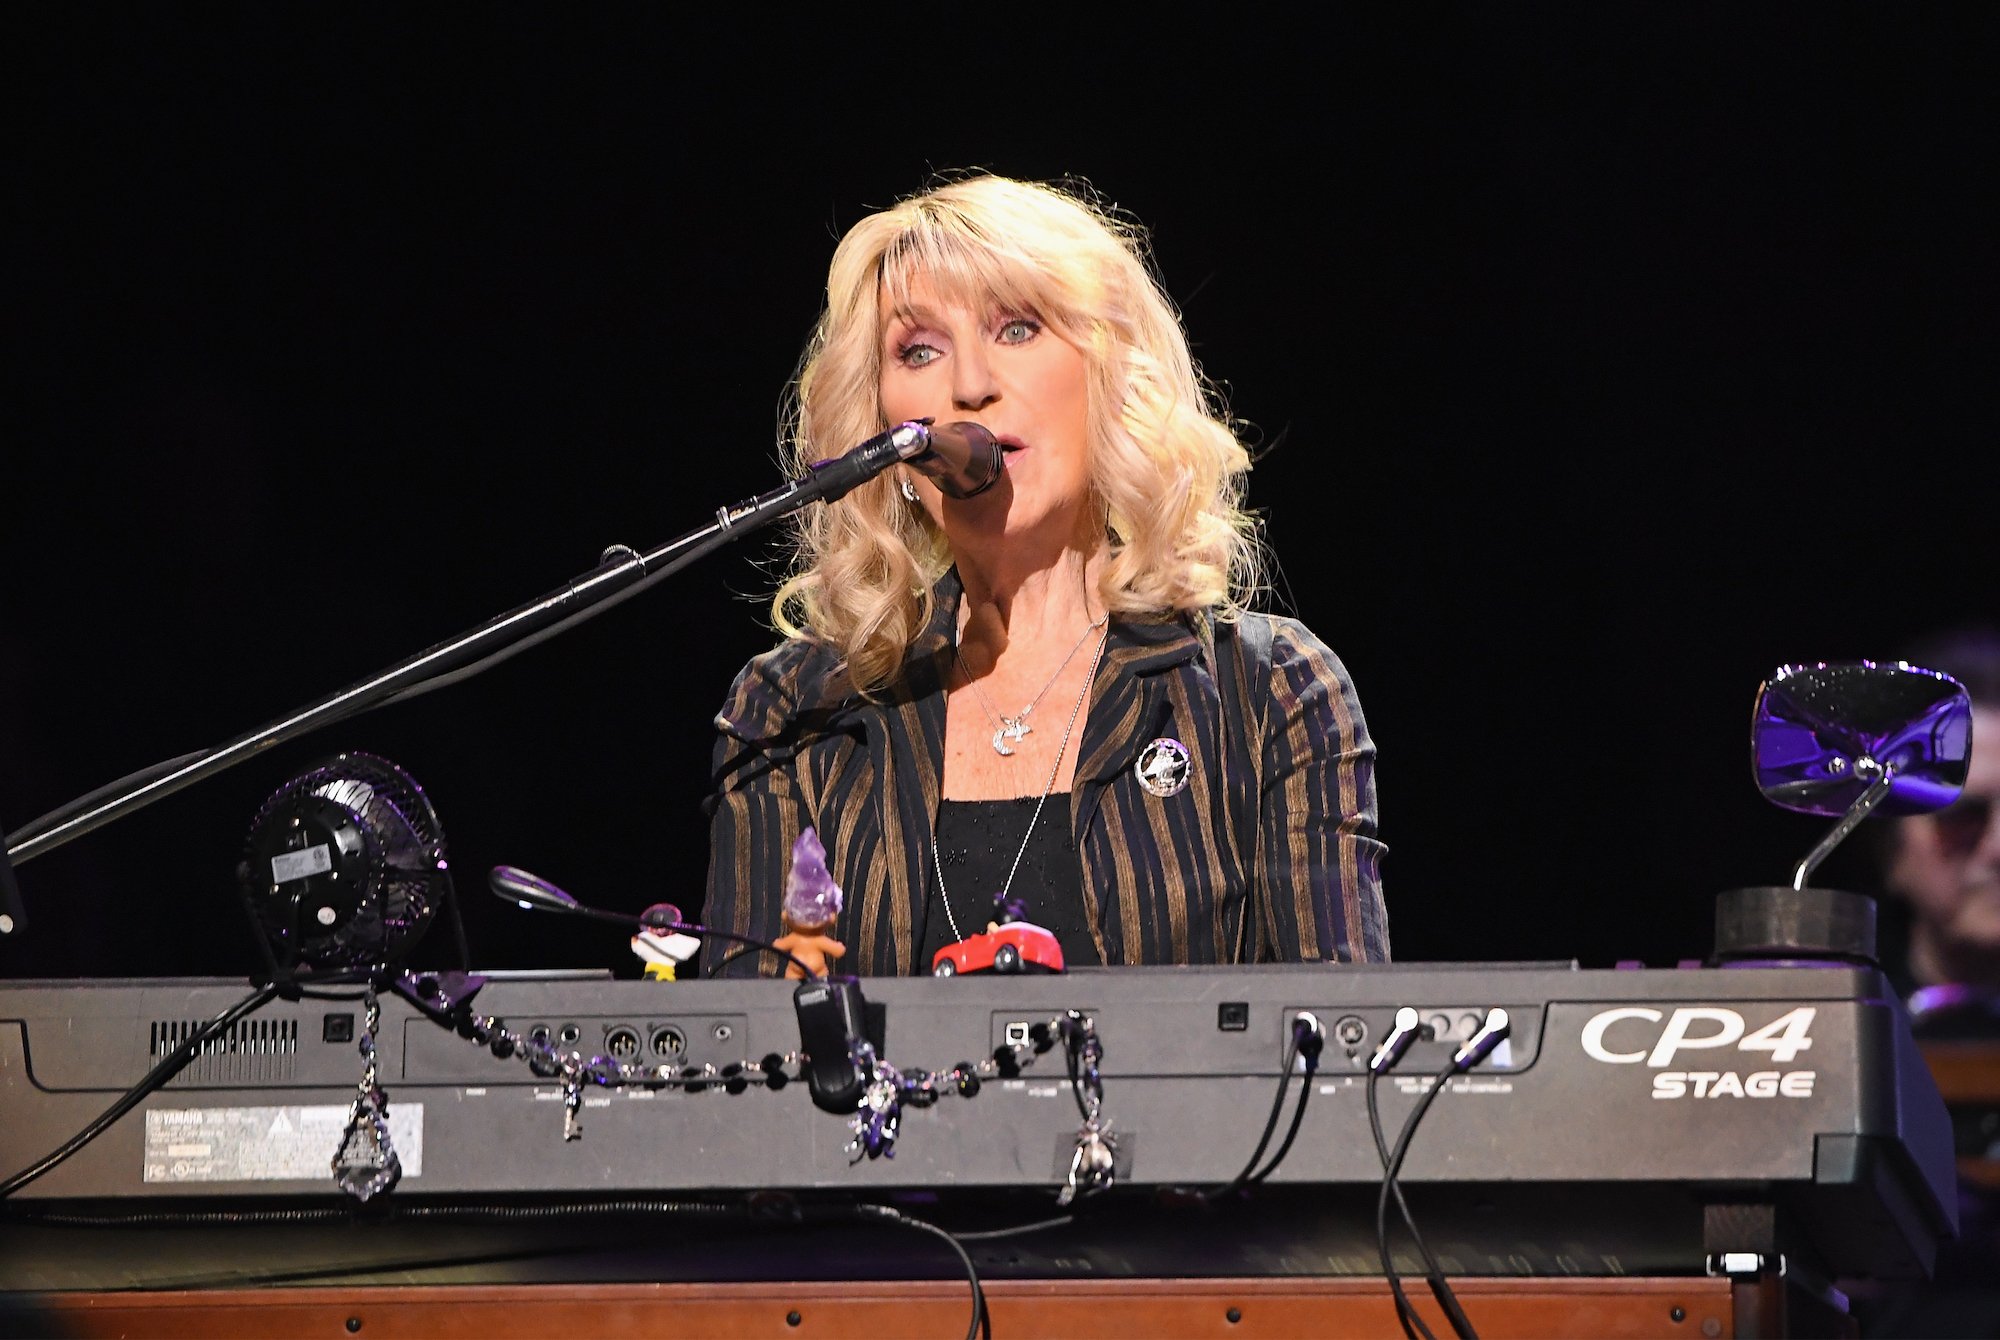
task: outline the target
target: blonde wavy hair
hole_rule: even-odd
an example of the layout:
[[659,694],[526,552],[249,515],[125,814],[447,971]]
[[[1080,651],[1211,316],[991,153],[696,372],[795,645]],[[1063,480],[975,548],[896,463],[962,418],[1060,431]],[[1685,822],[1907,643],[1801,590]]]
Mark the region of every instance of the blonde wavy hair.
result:
[[[1233,620],[1259,585],[1258,521],[1241,506],[1250,459],[1193,359],[1178,315],[1150,268],[1141,232],[1081,194],[1054,186],[981,175],[948,182],[859,221],[840,242],[830,265],[826,304],[788,399],[785,447],[795,474],[886,429],[880,398],[883,290],[897,306],[920,274],[947,303],[1030,314],[1084,353],[1088,370],[1088,479],[1108,540],[1098,595],[1108,610],[1126,616],[1201,610]],[[837,650],[855,687],[866,694],[890,682],[932,615],[932,587],[953,562],[945,536],[923,509],[902,499],[890,471],[832,503],[797,514],[793,566],[772,601],[773,622],[784,636],[809,638]]]

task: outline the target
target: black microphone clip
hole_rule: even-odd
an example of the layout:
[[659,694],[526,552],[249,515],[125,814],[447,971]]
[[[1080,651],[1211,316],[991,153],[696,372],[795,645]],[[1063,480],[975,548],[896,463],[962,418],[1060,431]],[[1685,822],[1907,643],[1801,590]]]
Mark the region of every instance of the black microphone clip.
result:
[[856,1110],[865,1081],[854,1058],[861,1042],[868,1041],[867,1008],[857,977],[835,976],[802,982],[794,991],[794,1006],[800,1030],[805,1076],[813,1102],[824,1111],[850,1115]]
[[901,461],[931,480],[951,499],[973,498],[991,488],[1004,470],[1004,449],[984,426],[965,421],[936,427],[929,418],[903,422],[835,458],[813,464],[803,483],[821,501],[832,502]]

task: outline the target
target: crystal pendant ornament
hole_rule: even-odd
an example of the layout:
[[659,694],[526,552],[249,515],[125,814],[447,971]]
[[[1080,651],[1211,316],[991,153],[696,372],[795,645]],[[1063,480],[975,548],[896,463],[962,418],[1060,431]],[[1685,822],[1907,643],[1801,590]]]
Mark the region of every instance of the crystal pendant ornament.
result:
[[391,1139],[386,1112],[386,1095],[378,1088],[355,1099],[340,1147],[332,1162],[333,1177],[340,1189],[360,1202],[366,1202],[376,1195],[391,1190],[400,1178],[402,1168]]
[[380,1020],[379,1001],[372,986],[365,993],[363,1026],[357,1048],[364,1060],[363,1071],[341,1140],[330,1164],[334,1179],[341,1190],[362,1203],[395,1187],[403,1169],[394,1148],[387,1116],[388,1098],[377,1079],[376,1038]]

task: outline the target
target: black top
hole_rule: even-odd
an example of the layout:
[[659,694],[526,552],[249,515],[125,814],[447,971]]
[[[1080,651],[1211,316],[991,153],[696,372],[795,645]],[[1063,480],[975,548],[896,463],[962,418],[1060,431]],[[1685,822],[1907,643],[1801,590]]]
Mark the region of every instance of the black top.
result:
[[[981,801],[940,800],[935,839],[953,918],[965,937],[982,933],[996,917],[995,895],[1006,886],[1008,899],[1021,903],[1024,919],[1055,934],[1067,965],[1095,966],[1103,963],[1090,934],[1083,903],[1081,867],[1071,829],[1069,794],[1051,792],[1036,819],[1037,796]],[[942,905],[935,868],[928,872],[919,968],[926,971],[935,952],[956,939]],[[1025,836],[1029,839],[1010,887],[1006,883]]]

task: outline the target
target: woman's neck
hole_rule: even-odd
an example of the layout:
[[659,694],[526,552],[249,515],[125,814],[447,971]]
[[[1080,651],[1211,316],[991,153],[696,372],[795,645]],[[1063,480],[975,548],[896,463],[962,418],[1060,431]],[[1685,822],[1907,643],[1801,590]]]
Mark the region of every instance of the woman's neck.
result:
[[990,555],[991,562],[981,562],[978,556],[960,554],[956,562],[963,589],[958,620],[959,644],[969,660],[988,666],[1002,658],[1011,646],[1066,645],[1105,613],[1095,588],[1104,556],[1067,548],[1053,557],[1036,562],[1005,554]]

